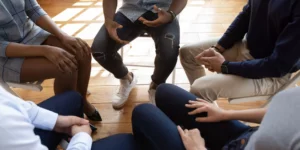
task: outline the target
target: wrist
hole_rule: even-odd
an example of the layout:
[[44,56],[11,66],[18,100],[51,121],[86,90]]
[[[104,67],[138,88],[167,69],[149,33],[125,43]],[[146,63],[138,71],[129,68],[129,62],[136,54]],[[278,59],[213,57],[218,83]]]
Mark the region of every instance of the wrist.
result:
[[221,46],[222,45],[217,44],[215,46],[222,54],[225,50],[226,49]]
[[171,20],[170,21],[171,23],[174,19],[175,21],[176,15],[172,10],[171,10],[169,10],[167,11],[170,16]]
[[59,40],[63,40],[64,38],[65,37],[69,35],[65,33],[62,31],[60,32],[55,35]]
[[232,116],[233,112],[234,114],[233,110],[224,110],[223,113],[222,121],[234,120],[232,118]]

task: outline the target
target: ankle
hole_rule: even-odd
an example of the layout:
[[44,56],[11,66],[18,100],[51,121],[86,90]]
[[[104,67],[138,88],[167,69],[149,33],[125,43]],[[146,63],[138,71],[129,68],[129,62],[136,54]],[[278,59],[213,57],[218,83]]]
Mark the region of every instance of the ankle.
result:
[[158,86],[156,83],[152,82],[151,82],[149,90],[150,89],[156,90],[156,89]]
[[123,80],[127,80],[131,83],[133,79],[133,73],[131,72],[129,72],[126,76],[121,79]]

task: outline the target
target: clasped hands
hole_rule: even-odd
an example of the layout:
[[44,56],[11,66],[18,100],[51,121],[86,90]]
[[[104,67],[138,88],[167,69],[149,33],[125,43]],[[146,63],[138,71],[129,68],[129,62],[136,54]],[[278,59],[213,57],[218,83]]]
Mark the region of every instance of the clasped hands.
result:
[[221,71],[221,66],[222,64],[225,60],[224,56],[215,50],[213,49],[215,48],[211,48],[204,50],[204,51],[195,57],[195,59],[205,66],[209,71],[214,72],[220,73]]

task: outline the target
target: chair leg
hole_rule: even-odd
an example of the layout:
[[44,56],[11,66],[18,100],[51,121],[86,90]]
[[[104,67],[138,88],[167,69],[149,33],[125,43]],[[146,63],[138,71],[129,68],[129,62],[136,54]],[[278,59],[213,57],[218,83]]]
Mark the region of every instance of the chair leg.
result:
[[175,84],[176,72],[176,67],[175,67],[172,73],[172,84]]

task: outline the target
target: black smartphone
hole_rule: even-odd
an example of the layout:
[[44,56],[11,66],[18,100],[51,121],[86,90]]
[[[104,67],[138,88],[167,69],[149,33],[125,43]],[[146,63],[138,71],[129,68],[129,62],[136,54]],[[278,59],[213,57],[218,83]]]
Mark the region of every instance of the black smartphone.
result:
[[90,127],[92,131],[93,132],[97,130],[97,127],[93,126],[95,125],[90,124]]

